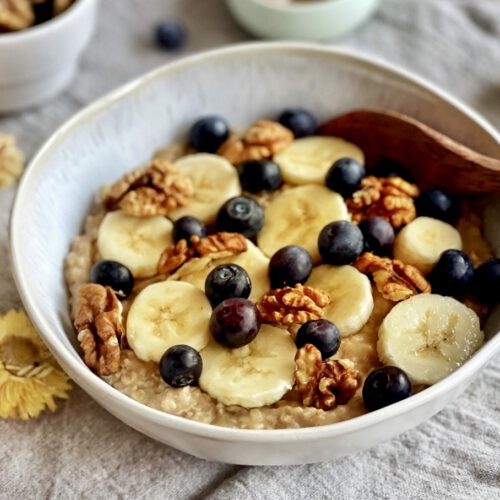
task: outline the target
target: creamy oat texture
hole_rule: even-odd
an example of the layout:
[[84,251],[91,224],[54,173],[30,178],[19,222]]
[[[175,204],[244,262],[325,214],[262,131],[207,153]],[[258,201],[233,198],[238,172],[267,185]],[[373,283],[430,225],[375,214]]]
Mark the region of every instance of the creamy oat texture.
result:
[[[329,411],[301,406],[299,396],[294,390],[290,391],[279,401],[271,406],[249,409],[237,406],[227,406],[212,398],[197,387],[172,388],[162,380],[156,363],[140,361],[131,349],[123,349],[121,356],[121,368],[117,373],[103,378],[119,391],[135,400],[158,410],[197,421],[221,426],[248,429],[276,429],[318,426],[346,420],[366,413],[361,393],[362,385],[348,403]],[[350,359],[360,374],[363,381],[369,372],[381,366],[377,353],[378,329],[383,319],[395,304],[383,298],[377,290],[373,287],[374,309],[369,320],[359,333],[342,339],[341,346],[334,359]],[[87,216],[83,234],[75,239],[65,262],[65,276],[70,294],[70,302],[74,311],[73,299],[79,288],[89,281],[90,269],[99,258],[96,248],[96,240],[103,214]],[[464,250],[471,255],[475,266],[491,257],[491,250],[481,234],[481,218],[466,205],[463,216],[457,225],[463,239]],[[125,317],[135,294],[155,279],[136,281],[136,290],[124,304]],[[485,308],[467,299],[466,304],[484,318]],[[417,392],[424,387],[415,387],[413,392]]]

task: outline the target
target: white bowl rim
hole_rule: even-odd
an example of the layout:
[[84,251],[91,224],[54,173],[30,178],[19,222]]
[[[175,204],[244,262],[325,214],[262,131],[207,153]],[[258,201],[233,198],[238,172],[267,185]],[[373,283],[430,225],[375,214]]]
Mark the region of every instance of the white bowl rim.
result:
[[273,443],[318,440],[355,432],[410,411],[462,384],[500,351],[500,335],[496,335],[467,362],[440,382],[407,399],[374,412],[365,414],[345,421],[320,426],[295,429],[275,429],[261,430],[229,428],[198,422],[156,410],[134,400],[115,389],[92,372],[66,348],[56,336],[52,335],[50,326],[44,317],[43,308],[38,305],[30,293],[29,280],[17,255],[23,241],[23,233],[17,221],[26,197],[25,189],[30,176],[39,169],[40,160],[58,146],[60,139],[91,117],[160,76],[167,75],[192,66],[205,59],[226,57],[253,51],[271,52],[276,51],[291,51],[343,58],[391,72],[429,91],[453,106],[481,127],[500,144],[500,135],[492,125],[465,104],[426,80],[410,72],[378,58],[348,49],[326,47],[311,43],[293,42],[251,42],[202,52],[162,66],[114,90],[82,109],[57,129],[38,151],[30,162],[19,185],[10,218],[10,258],[13,277],[26,310],[50,350],[61,358],[68,368],[69,376],[83,388],[90,387],[120,407],[126,407],[135,414],[141,415],[166,429],[171,429],[202,437],[220,441]]
[[85,6],[90,0],[74,0],[76,1],[64,11],[58,15],[42,23],[22,30],[0,34],[0,48],[4,45],[12,44],[17,42],[22,43],[45,36],[58,29],[59,26],[64,23],[79,15],[80,12]]

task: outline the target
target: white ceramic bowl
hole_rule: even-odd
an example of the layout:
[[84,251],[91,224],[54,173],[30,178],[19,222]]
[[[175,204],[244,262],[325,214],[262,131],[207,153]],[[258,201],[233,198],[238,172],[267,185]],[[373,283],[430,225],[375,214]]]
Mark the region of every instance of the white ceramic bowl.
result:
[[466,364],[440,383],[406,400],[381,410],[344,422],[321,427],[290,430],[243,430],[211,426],[163,413],[138,403],[109,386],[86,367],[80,357],[74,332],[69,318],[63,274],[63,260],[72,240],[79,232],[94,195],[102,184],[113,182],[125,172],[145,162],[155,150],[167,143],[185,137],[190,124],[201,115],[218,112],[236,127],[243,127],[259,117],[275,117],[280,110],[299,105],[311,110],[321,120],[357,108],[395,109],[422,120],[483,153],[500,156],[499,134],[475,113],[447,94],[421,79],[388,65],[345,51],[298,44],[251,44],[223,49],[194,56],[158,69],[102,98],[79,113],[64,125],[49,139],[29,165],[19,188],[11,220],[11,256],[13,272],[26,309],[50,349],[70,376],[107,410],[134,428],[157,440],[199,457],[240,464],[293,464],[322,461],[361,450],[398,434],[429,418],[464,390],[470,381],[500,348],[500,334],[491,339]]
[[325,0],[308,3],[297,3],[281,5],[270,0],[227,0],[228,8],[240,25],[255,36],[263,38],[316,41],[341,36],[351,31],[366,21],[375,11],[380,4],[380,0]]
[[58,16],[47,22],[19,32],[0,34],[0,113],[16,111],[39,104],[54,96],[68,86],[75,75],[79,57],[89,41],[94,28],[97,8],[97,0],[76,0],[75,4]]

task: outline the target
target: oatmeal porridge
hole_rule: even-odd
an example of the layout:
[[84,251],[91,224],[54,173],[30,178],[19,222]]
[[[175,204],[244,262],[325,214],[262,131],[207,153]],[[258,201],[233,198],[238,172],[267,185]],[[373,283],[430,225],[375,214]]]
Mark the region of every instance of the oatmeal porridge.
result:
[[467,360],[485,341],[480,327],[488,307],[474,293],[474,268],[490,265],[492,254],[482,235],[481,222],[472,202],[458,199],[442,190],[421,191],[398,163],[364,167],[364,154],[356,145],[336,137],[316,135],[316,121],[308,112],[287,111],[276,121],[260,120],[241,133],[232,133],[223,118],[207,117],[195,123],[185,144],[175,144],[158,151],[150,162],[102,189],[95,211],[87,216],[82,234],[76,237],[64,263],[73,320],[85,363],[97,374],[122,393],[152,408],[204,423],[250,429],[296,428],[329,424],[358,416],[409,397],[442,379]]

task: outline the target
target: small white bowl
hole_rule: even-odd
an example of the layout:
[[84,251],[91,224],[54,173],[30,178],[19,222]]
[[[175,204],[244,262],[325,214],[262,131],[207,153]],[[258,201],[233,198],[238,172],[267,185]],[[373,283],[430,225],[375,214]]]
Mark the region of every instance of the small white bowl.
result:
[[234,17],[247,31],[260,38],[304,40],[316,41],[341,36],[351,31],[366,21],[375,11],[380,4],[380,0],[320,0],[309,3],[292,3],[288,5],[278,5],[266,0],[227,0],[227,4]]
[[97,5],[97,0],[78,0],[66,11],[45,23],[17,32],[0,34],[0,112],[18,111],[41,103],[54,96],[68,86],[75,75],[79,57],[89,42],[95,24]]
[[[169,142],[184,139],[190,126],[199,116],[216,113],[226,117],[233,127],[242,128],[258,118],[274,118],[285,108],[301,106],[313,112],[320,121],[355,108],[390,109],[408,114],[423,121],[484,154],[500,157],[500,136],[487,122],[461,103],[429,83],[395,67],[348,51],[301,44],[279,43],[236,46],[193,56],[158,69],[116,90],[80,112],[55,132],[31,162],[20,184],[11,219],[11,262],[16,283],[28,313],[48,346],[67,373],[101,405],[124,422],[154,439],[199,457],[238,464],[281,465],[323,461],[362,450],[405,431],[429,418],[462,392],[488,361],[500,351],[500,334],[493,337],[464,365],[441,382],[399,403],[345,422],[313,428],[277,430],[245,430],[218,427],[189,420],[149,408],[120,393],[90,371],[81,359],[68,311],[67,294],[63,273],[63,261],[72,241],[81,231],[83,221],[99,188],[148,160],[153,152]],[[499,331],[500,313],[490,328],[493,334]],[[492,225],[498,230],[498,218],[492,217]]]

